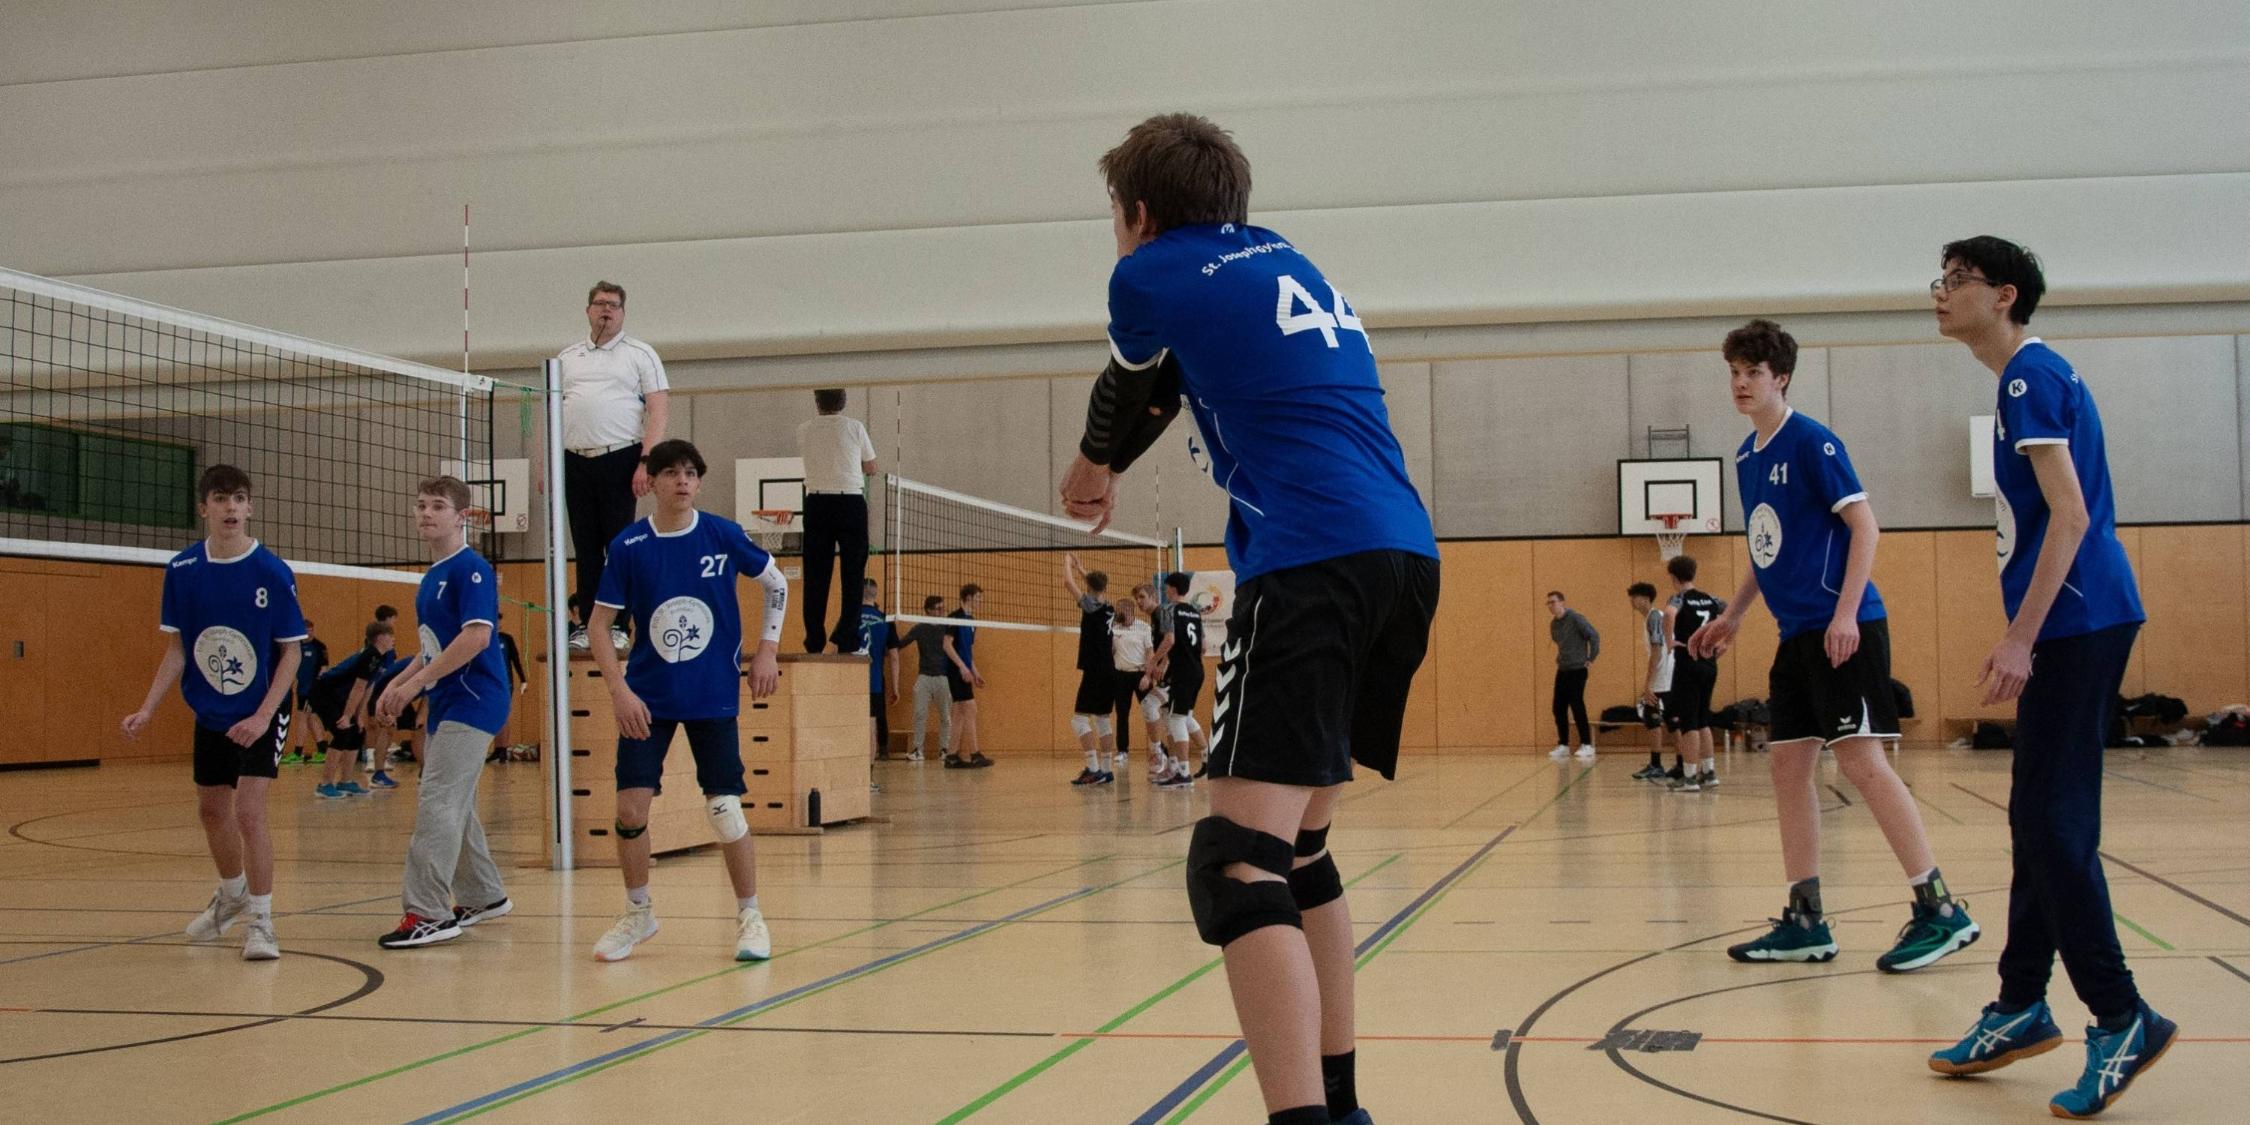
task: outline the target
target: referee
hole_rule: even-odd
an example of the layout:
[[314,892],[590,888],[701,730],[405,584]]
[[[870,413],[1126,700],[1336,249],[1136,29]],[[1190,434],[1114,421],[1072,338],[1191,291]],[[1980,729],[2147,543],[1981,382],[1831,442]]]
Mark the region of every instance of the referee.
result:
[[[860,622],[858,605],[847,602],[851,593],[861,590],[869,548],[869,514],[864,492],[865,478],[877,470],[876,450],[863,423],[843,413],[848,397],[843,389],[824,389],[813,392],[818,415],[801,423],[796,433],[804,469],[803,586],[802,615],[805,651],[818,654],[831,642],[840,653],[858,651]],[[833,629],[826,624],[830,583],[837,560],[841,559],[840,603]]]
[[[590,644],[585,628],[602,572],[607,544],[635,519],[636,498],[650,492],[650,480],[640,460],[645,451],[664,439],[668,417],[668,383],[661,360],[650,345],[623,334],[626,294],[621,285],[601,280],[590,289],[587,310],[590,335],[560,352],[564,423],[564,492],[571,538],[576,552],[576,590],[569,603],[574,622],[569,644],[574,651],[588,651]],[[629,641],[623,629],[613,629],[611,640],[621,650]]]

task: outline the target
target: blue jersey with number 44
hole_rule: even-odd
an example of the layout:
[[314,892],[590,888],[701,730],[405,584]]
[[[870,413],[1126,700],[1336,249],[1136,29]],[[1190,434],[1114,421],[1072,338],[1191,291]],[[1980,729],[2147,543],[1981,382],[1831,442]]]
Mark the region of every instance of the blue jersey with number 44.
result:
[[649,518],[635,522],[613,540],[595,601],[626,613],[633,619],[635,637],[626,668],[627,684],[657,719],[691,720],[737,716],[740,704],[741,617],[735,589],[739,577],[755,578],[766,570],[771,558],[734,521],[699,511],[688,528],[671,534],[657,531]]
[[431,663],[470,625],[481,623],[492,628],[486,643],[466,664],[426,687],[429,706],[426,730],[434,731],[441,722],[458,722],[489,735],[499,732],[511,712],[505,662],[498,636],[499,601],[497,576],[490,563],[466,545],[428,569],[420,583],[415,602],[421,651],[415,659]]
[[2030,451],[2041,444],[2068,447],[2089,518],[2088,529],[2040,632],[2039,639],[2076,636],[2145,618],[2128,558],[2116,535],[2114,498],[2107,467],[2104,433],[2095,403],[2078,375],[2063,358],[2035,337],[2025,340],[2000,377],[1993,450],[1998,560],[2005,611],[2011,620],[2017,615],[2037,564],[2051,514],[2031,462]]
[[202,727],[222,732],[256,712],[269,686],[275,643],[301,641],[307,634],[295,590],[293,573],[279,557],[254,541],[248,551],[231,559],[214,560],[207,554],[207,542],[197,542],[169,561],[162,588],[159,625],[163,631],[179,634],[187,665],[181,681],[182,695]]
[[1367,335],[1352,307],[1311,262],[1273,230],[1227,222],[1168,230],[1117,263],[1110,282],[1108,330],[1115,360],[1127,369],[1144,370],[1170,353],[1181,367],[1182,388],[1208,450],[1213,478],[1231,498],[1225,546],[1238,580],[1363,551],[1395,549],[1436,558],[1431,520],[1410,480],[1387,411]]
[[[1785,638],[1827,628],[1838,605],[1852,535],[1840,512],[1867,497],[1842,441],[1823,424],[1793,410],[1762,448],[1755,430],[1744,440],[1735,457],[1739,491],[1745,513],[1746,536],[1759,587]],[[1887,615],[1880,595],[1871,579],[1863,593],[1856,621],[1879,620]]]

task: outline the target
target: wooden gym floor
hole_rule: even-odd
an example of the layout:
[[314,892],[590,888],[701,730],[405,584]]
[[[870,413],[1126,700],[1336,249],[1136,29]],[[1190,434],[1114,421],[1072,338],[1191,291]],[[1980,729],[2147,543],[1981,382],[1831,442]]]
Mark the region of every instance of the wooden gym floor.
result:
[[[1071,790],[1076,757],[1006,756],[994,770],[942,772],[932,764],[879,764],[878,824],[760,841],[761,889],[778,956],[756,967],[730,962],[732,910],[716,855],[660,860],[654,880],[662,933],[621,964],[595,964],[588,951],[623,899],[613,869],[559,875],[531,867],[540,831],[536,766],[493,766],[485,777],[486,820],[518,910],[439,948],[386,953],[415,784],[364,800],[315,802],[316,768],[288,768],[274,791],[281,962],[241,963],[238,928],[221,945],[191,946],[179,931],[212,889],[184,761],[0,776],[0,1116],[45,1122],[442,1121],[1139,1122],[1263,1120],[1212,951],[1194,940],[1178,866],[1202,798],[1147,788],[1139,757],[1116,788]],[[2005,754],[1911,750],[1902,757],[1949,879],[1987,930],[1984,941],[1923,973],[1885,978],[1871,964],[1906,915],[1904,882],[1866,811],[1828,766],[1824,886],[1846,952],[1830,966],[1737,966],[1721,950],[1778,909],[1781,882],[1762,758],[1736,753],[1717,792],[1670,795],[1629,779],[1640,755],[1623,749],[1590,766],[1517,753],[1408,758],[1401,782],[1355,784],[1334,839],[1360,928],[1361,1093],[1379,1122],[2032,1121],[2077,1072],[2084,1014],[2057,972],[2056,1005],[2071,1044],[1977,1081],[1939,1080],[1921,1059],[1960,1033],[1989,996],[2005,918]],[[2183,1043],[2107,1115],[2122,1122],[2233,1122],[2250,1114],[2250,753],[2184,749],[2111,754],[2105,846],[2123,940],[2147,996],[2182,1025]]]

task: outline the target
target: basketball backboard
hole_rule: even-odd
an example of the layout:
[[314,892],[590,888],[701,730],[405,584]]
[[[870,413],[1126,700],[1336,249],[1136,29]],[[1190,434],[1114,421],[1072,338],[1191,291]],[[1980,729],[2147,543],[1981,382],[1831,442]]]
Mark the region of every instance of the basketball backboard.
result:
[[1719,535],[1724,527],[1723,458],[1691,458],[1687,459],[1622,459],[1618,461],[1618,534],[1623,535],[1647,535],[1667,530],[1664,515],[1676,516],[1677,531],[1691,535]]
[[533,502],[530,489],[530,466],[527,458],[492,459],[488,471],[483,464],[471,464],[465,468],[461,461],[446,460],[439,463],[439,473],[461,479],[470,489],[472,505],[491,512],[492,531],[503,533],[526,533],[530,531]]

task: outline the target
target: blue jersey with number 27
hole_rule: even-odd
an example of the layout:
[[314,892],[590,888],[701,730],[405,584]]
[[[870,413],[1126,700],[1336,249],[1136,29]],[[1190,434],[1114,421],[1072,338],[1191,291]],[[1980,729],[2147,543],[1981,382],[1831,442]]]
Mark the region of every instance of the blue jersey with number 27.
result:
[[[1828,627],[1838,605],[1851,536],[1840,512],[1867,498],[1841,440],[1823,424],[1793,410],[1762,448],[1755,430],[1743,441],[1735,460],[1750,554],[1760,590],[1780,628],[1783,639]],[[1887,611],[1872,579],[1863,593],[1856,621],[1883,619]]]
[[1360,552],[1391,548],[1436,558],[1433,530],[1392,431],[1368,338],[1354,310],[1311,262],[1274,231],[1245,224],[1197,224],[1167,231],[1118,262],[1109,285],[1109,332],[1114,358],[1127,369],[1144,370],[1171,352],[1182,372],[1182,388],[1209,452],[1213,477],[1231,499],[1225,546],[1238,579]]
[[631,615],[636,636],[627,663],[626,682],[655,718],[689,720],[737,716],[740,705],[741,616],[736,594],[738,577],[754,579],[766,570],[771,558],[733,521],[698,510],[691,526],[677,533],[661,533],[644,517],[613,539],[595,601]]

